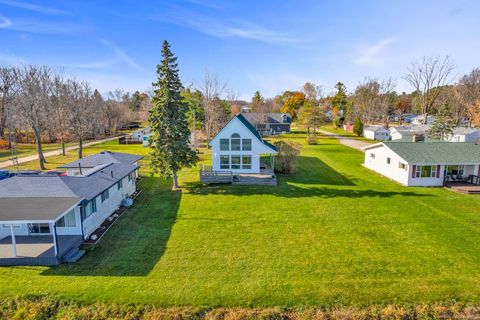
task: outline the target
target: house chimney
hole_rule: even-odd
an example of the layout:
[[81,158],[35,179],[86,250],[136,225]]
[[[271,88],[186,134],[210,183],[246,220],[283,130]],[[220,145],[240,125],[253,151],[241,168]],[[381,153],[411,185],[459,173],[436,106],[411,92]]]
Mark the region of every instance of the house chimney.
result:
[[412,138],[412,142],[417,143],[415,142],[420,142],[425,141],[425,136],[422,134],[414,134]]

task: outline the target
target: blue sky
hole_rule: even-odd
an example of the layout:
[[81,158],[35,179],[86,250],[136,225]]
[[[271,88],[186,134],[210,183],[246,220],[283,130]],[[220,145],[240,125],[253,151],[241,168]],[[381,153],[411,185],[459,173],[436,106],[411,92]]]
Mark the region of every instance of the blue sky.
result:
[[326,93],[331,92],[336,81],[343,81],[350,91],[367,76],[383,79],[390,76],[397,81],[397,91],[411,90],[401,78],[410,63],[424,56],[449,55],[457,66],[455,73],[459,76],[480,65],[480,1],[388,1],[247,1],[188,0],[180,1],[110,1],[76,0],[58,1],[0,0],[0,64],[34,63],[64,66],[66,72],[88,81],[103,92],[120,87],[128,91],[148,89],[155,78],[155,66],[160,60],[160,50],[163,39],[167,39],[178,57],[182,80],[186,83],[199,83],[205,70],[217,74],[239,93],[241,98],[249,99],[257,89],[265,96],[272,96],[286,89],[299,89],[306,80],[321,85]]

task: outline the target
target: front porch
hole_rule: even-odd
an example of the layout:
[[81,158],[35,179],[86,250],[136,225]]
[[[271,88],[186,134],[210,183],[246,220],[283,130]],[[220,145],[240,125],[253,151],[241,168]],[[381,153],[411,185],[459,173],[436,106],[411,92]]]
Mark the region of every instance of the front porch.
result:
[[11,235],[0,240],[0,266],[23,265],[57,265],[66,258],[70,256],[75,250],[78,251],[78,247],[83,243],[82,235],[57,235],[57,242],[58,254],[56,257],[53,237],[50,235],[38,235],[34,236],[15,236],[15,246],[16,256],[14,253]]
[[468,194],[480,194],[480,176],[474,175],[470,175],[466,177],[462,176],[457,176],[453,177],[446,174],[444,181],[444,186],[457,192]]

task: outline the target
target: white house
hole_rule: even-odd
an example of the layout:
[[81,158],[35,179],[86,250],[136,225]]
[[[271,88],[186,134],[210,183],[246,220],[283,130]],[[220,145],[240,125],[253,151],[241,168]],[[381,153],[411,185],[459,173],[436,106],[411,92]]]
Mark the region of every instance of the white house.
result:
[[430,127],[430,125],[412,125],[410,126],[403,126],[391,127],[389,128],[391,140],[412,140],[413,135],[421,135],[426,136]]
[[435,120],[435,116],[430,115],[426,117],[428,118],[427,119],[426,123],[424,123],[424,119],[425,119],[424,115],[419,115],[412,118],[411,119],[411,124],[418,125],[424,124],[431,125],[433,124]]
[[[50,255],[43,253],[39,257],[35,257],[40,264],[56,264],[68,252],[75,249],[97,229],[113,212],[119,208],[123,200],[131,196],[136,190],[136,175],[139,167],[137,163],[142,157],[133,155],[117,153],[99,153],[68,164],[61,167],[67,168],[67,175],[63,176],[48,174],[43,174],[24,176],[20,175],[0,181],[0,240],[9,237],[12,245],[12,253],[8,256],[12,261],[3,259],[5,254],[0,247],[0,266],[3,260],[13,264],[21,264],[26,261],[36,260],[17,260],[16,243],[20,239],[31,247],[38,246],[38,239],[51,240],[53,249]],[[39,259],[48,256],[50,260]]]
[[278,153],[276,148],[271,144],[263,140],[261,136],[253,126],[242,114],[238,114],[231,119],[209,143],[212,149],[212,171],[228,171],[234,174],[247,173],[260,173],[261,169],[263,165],[260,160],[261,155],[274,155]]
[[372,125],[370,126],[366,126],[363,131],[363,136],[368,139],[375,140],[385,141],[390,139],[390,131],[384,127],[379,125]]
[[148,127],[141,129],[137,130],[132,133],[132,138],[138,141],[141,141],[144,147],[147,147],[151,133],[150,127]]
[[443,186],[445,179],[457,179],[480,175],[480,146],[473,143],[428,142],[409,142],[392,141],[379,143],[362,148],[365,154],[364,166],[382,175],[407,186]]
[[448,141],[453,142],[475,142],[479,140],[480,138],[480,129],[476,128],[474,128],[458,127],[454,129],[454,132],[452,136],[448,138]]

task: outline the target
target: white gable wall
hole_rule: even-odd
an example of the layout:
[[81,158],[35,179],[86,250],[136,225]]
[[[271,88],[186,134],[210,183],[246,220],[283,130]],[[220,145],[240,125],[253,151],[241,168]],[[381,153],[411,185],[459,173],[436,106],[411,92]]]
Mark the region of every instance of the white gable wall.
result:
[[[364,166],[380,174],[398,182],[404,185],[408,185],[409,179],[408,180],[409,175],[410,167],[407,162],[400,157],[390,149],[383,145],[379,145],[378,147],[367,149],[365,152],[365,157]],[[406,169],[401,169],[399,163],[402,163],[406,165]],[[390,164],[387,163],[387,158],[390,158]]]
[[[268,147],[261,141],[248,129],[245,126],[241,121],[234,117],[217,135],[210,143],[212,150],[212,170],[217,171],[231,171],[234,173],[260,173],[260,154],[271,154],[276,152]],[[220,169],[220,155],[251,155],[252,163],[251,169]],[[252,143],[251,151],[220,151],[220,139],[230,139],[233,134],[238,133],[241,139],[251,139]]]

